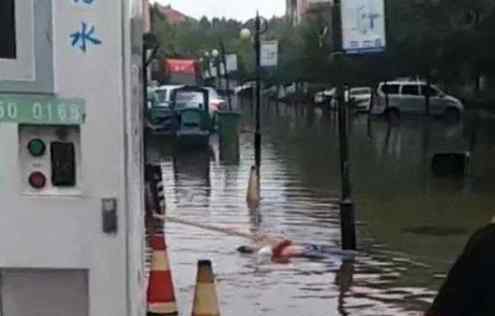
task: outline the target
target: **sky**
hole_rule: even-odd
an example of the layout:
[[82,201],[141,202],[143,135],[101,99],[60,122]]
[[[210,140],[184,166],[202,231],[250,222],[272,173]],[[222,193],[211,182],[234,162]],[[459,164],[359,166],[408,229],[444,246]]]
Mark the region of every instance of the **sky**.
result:
[[158,2],[163,5],[171,4],[173,8],[177,9],[185,14],[195,18],[199,18],[206,15],[208,18],[216,17],[236,18],[234,19],[245,21],[255,16],[257,8],[260,12],[260,14],[268,18],[274,15],[280,16],[285,13],[285,0],[153,0],[150,2]]

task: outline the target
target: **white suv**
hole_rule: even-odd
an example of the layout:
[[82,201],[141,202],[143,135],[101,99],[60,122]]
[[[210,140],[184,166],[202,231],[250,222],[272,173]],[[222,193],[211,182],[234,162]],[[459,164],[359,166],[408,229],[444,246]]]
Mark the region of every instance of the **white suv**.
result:
[[[391,81],[380,83],[377,90],[377,94],[371,112],[373,114],[380,114],[391,115],[397,117],[404,113],[424,114],[426,110],[425,107],[425,97],[428,87],[426,83],[422,81]],[[449,121],[459,121],[464,110],[462,102],[458,99],[445,93],[435,85],[430,85],[429,89],[430,103],[430,112],[432,115],[445,117]],[[387,105],[387,93],[388,95],[388,108]]]

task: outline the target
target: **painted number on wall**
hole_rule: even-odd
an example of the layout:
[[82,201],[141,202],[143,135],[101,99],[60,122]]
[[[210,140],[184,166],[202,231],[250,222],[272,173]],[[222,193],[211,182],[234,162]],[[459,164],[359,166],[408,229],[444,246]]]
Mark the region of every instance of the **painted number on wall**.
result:
[[13,96],[0,96],[0,122],[32,123],[37,124],[59,124],[63,125],[76,124],[80,124],[84,123],[85,115],[85,105],[83,100],[77,99],[70,100],[68,99],[48,98],[44,97],[37,99],[35,97]]

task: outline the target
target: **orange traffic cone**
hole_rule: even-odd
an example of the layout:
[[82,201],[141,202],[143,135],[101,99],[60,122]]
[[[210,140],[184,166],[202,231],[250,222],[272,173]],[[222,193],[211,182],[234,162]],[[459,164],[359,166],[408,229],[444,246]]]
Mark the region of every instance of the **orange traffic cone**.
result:
[[164,235],[156,234],[152,237],[151,244],[153,253],[152,256],[152,265],[149,280],[149,284],[147,294],[148,301],[147,314],[149,316],[178,315],[178,311],[174,291],[172,276],[169,266],[169,262],[167,252]]
[[220,313],[216,291],[215,280],[213,272],[212,265],[211,261],[207,260],[203,260],[198,262],[198,269],[197,280],[194,299],[193,307],[192,316],[220,316]]

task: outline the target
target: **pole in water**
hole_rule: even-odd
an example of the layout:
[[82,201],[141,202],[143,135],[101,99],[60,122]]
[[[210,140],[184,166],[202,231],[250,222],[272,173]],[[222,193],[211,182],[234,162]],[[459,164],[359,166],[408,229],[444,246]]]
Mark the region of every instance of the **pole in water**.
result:
[[[345,102],[344,91],[344,84],[342,78],[338,77],[337,96],[339,136],[339,146],[342,194],[340,204],[341,233],[342,235],[342,248],[345,250],[356,250],[356,244],[355,215],[354,207],[351,196],[352,192],[351,188],[350,173],[349,144],[348,136],[347,109]],[[340,0],[335,0],[334,5],[334,27],[335,29],[334,36],[335,45],[338,51],[334,54],[335,62],[341,76],[345,73],[343,65],[343,52],[341,51],[342,43],[342,29],[340,9],[341,9]]]
[[340,203],[340,210],[341,230],[342,250],[356,250],[357,246],[356,238],[355,219],[355,211],[353,202],[349,199],[350,200],[342,200]]
[[261,42],[260,38],[261,34],[261,18],[258,11],[256,18],[255,27],[256,25],[255,38],[256,64],[256,120],[255,143],[255,164],[259,175],[261,164],[261,146],[260,117],[261,95]]
[[247,199],[246,200],[249,208],[251,209],[255,209],[259,206],[260,198],[259,180],[258,171],[255,166],[252,166],[250,172],[247,195]]

